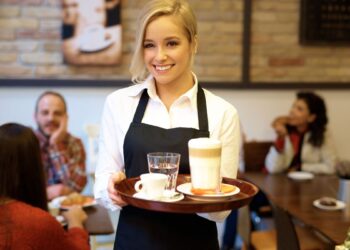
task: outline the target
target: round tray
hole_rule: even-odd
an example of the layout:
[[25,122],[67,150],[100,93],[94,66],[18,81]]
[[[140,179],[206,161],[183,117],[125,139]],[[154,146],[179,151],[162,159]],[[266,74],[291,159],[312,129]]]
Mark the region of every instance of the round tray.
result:
[[[195,200],[190,198],[185,195],[185,199],[174,202],[168,202],[148,200],[132,197],[135,194],[134,183],[139,180],[139,176],[138,177],[126,179],[116,185],[116,189],[123,199],[125,201],[130,205],[140,208],[155,211],[167,212],[182,213],[190,213],[213,212],[236,209],[247,205],[258,191],[258,188],[254,185],[248,182],[237,179],[223,178],[223,183],[234,185],[240,188],[240,192],[224,200],[206,201]],[[190,181],[190,175],[179,175],[177,181],[177,185],[179,185]]]

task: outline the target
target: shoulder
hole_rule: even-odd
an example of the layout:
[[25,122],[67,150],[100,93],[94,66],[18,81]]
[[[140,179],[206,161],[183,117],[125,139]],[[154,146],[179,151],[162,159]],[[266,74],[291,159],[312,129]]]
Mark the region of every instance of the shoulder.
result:
[[226,113],[228,113],[232,115],[237,115],[237,111],[235,107],[230,103],[221,97],[218,96],[211,92],[211,91],[204,89],[204,91],[208,108],[208,111]]
[[81,139],[69,133],[67,133],[67,140],[69,145],[77,145],[77,144],[83,147],[83,143]]
[[17,212],[13,214],[14,220],[17,223],[23,228],[21,229],[27,228],[33,231],[42,229],[45,230],[45,228],[49,227],[56,226],[60,227],[60,224],[56,221],[54,217],[49,214],[48,212],[41,209],[19,201],[16,201],[12,203],[14,204],[9,205],[9,209],[14,211]]
[[140,94],[144,88],[146,88],[145,84],[143,83],[139,83],[141,84],[136,84],[123,88],[117,90],[111,93],[107,96],[106,101],[107,103],[112,105],[115,104],[119,104],[136,98],[139,97]]

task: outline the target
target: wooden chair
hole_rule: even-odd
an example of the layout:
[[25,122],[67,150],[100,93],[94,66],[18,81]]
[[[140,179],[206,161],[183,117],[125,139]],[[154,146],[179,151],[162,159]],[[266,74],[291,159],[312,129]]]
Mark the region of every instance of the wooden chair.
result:
[[282,209],[272,204],[274,216],[275,226],[276,228],[272,230],[256,231],[250,231],[249,210],[249,206],[239,209],[238,230],[243,242],[242,250],[318,250],[335,249],[329,242],[313,232],[312,230],[301,225],[294,223],[292,219],[288,213]]
[[245,171],[260,171],[264,168],[265,162],[265,158],[270,148],[273,143],[272,141],[249,141],[251,142],[246,142],[243,144],[244,160],[245,167]]
[[[243,243],[242,249],[269,250],[315,250],[330,249],[330,246],[324,241],[307,228],[295,224],[290,216],[287,212],[273,204],[267,208],[263,208],[271,211],[273,214],[275,229],[270,230],[252,231],[249,206],[244,207],[239,210],[238,223],[238,234],[241,236]],[[262,171],[265,162],[265,158],[273,142],[271,141],[251,141],[243,144],[244,151],[245,171]]]

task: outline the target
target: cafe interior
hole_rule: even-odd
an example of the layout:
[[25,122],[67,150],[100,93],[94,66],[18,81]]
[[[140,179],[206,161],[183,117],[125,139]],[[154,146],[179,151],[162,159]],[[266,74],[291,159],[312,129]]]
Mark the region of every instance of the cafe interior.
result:
[[[350,180],[340,178],[335,170],[332,174],[314,174],[310,177],[290,177],[285,174],[270,174],[264,170],[265,158],[277,138],[272,123],[277,116],[287,115],[299,91],[311,91],[321,96],[326,103],[328,119],[327,130],[332,134],[338,160],[350,169],[350,111],[350,0],[188,0],[198,19],[198,48],[192,69],[202,86],[233,105],[239,114],[242,136],[239,173],[237,178],[254,185],[268,197],[270,204],[253,213],[247,205],[234,208],[238,213],[236,222],[217,222],[219,242],[221,249],[350,249],[350,184]],[[58,91],[66,100],[69,114],[68,131],[82,140],[87,154],[86,163],[88,182],[82,194],[93,197],[94,173],[97,162],[99,132],[103,108],[107,96],[114,91],[131,85],[130,65],[134,48],[137,14],[148,0],[89,0],[1,0],[0,7],[0,124],[14,122],[36,128],[36,123],[33,117],[37,97],[45,91]],[[113,249],[116,227],[118,223],[119,212],[108,211],[100,205],[90,211],[88,220],[85,225],[90,234],[91,249]],[[75,24],[76,33],[70,34],[70,24],[79,11],[84,26],[89,22],[98,22],[97,13],[99,3],[103,8],[115,1],[118,7],[107,13],[105,19],[117,14],[109,26],[103,27],[90,24],[89,30]],[[234,223],[232,234],[235,242],[233,246],[225,246],[223,236],[228,233],[224,223]],[[316,203],[323,197],[332,197],[335,204],[333,208],[325,208]],[[348,237],[348,248],[342,246]]]

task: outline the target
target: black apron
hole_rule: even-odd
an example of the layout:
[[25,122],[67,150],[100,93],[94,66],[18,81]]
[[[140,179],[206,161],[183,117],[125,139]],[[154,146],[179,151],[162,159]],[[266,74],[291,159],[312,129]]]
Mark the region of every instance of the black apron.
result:
[[[131,206],[124,206],[120,213],[114,249],[121,250],[181,250],[185,249],[192,250],[219,250],[216,223],[203,218],[195,214],[185,214],[158,212],[142,209]],[[198,85],[197,102],[199,126],[199,130],[191,128],[180,128],[165,129],[155,126],[141,123],[149,98],[146,88],[141,97],[132,122],[129,128],[124,141],[124,153],[125,169],[127,178],[136,177],[143,173],[148,172],[147,153],[152,152],[175,152],[181,154],[179,174],[189,174],[188,146],[188,141],[192,138],[209,137],[207,112],[204,92],[202,88]]]

